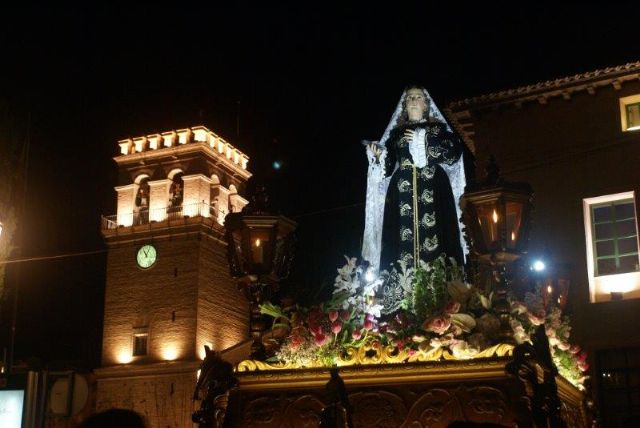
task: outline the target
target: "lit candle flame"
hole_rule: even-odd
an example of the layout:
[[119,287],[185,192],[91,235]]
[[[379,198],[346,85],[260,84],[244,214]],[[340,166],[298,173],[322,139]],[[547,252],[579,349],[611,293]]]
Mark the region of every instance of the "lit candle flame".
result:
[[498,215],[495,209],[494,208],[492,216],[494,224],[495,223],[499,222],[498,221]]
[[550,294],[551,294],[553,290],[551,286],[549,286],[551,285],[547,286],[547,293]]
[[511,240],[514,241],[515,241],[515,232],[512,232],[511,235]]
[[256,238],[254,244],[254,248],[252,252],[253,254],[252,253],[253,262],[261,264],[264,263],[264,250],[261,245],[261,240],[260,238]]

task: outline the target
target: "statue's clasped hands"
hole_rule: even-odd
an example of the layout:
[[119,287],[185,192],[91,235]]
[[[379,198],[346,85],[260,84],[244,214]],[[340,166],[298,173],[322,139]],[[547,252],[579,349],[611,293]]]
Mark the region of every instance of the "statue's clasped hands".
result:
[[416,131],[411,129],[406,129],[404,132],[404,137],[409,143],[413,142],[415,137]]

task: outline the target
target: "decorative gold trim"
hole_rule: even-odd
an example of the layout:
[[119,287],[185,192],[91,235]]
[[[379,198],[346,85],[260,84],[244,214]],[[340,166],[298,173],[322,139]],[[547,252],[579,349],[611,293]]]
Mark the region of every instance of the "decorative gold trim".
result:
[[[450,382],[493,379],[497,380],[506,378],[505,366],[510,359],[495,357],[497,358],[459,361],[441,361],[395,364],[357,365],[340,368],[340,375],[348,385],[355,386],[398,384],[418,384],[428,382]],[[291,390],[305,388],[323,387],[330,378],[330,370],[326,367],[320,368],[301,368],[285,370],[273,370],[238,373],[236,375],[240,383],[240,389],[253,391],[266,390]]]
[[[236,372],[251,372],[256,371],[279,370],[285,370],[301,368],[291,363],[277,363],[273,364],[257,360],[245,360],[236,365]],[[319,367],[318,365],[313,367]]]
[[[400,350],[393,346],[377,347],[370,342],[358,347],[347,348],[345,356],[338,358],[334,365],[341,367],[364,365],[397,364],[418,362],[461,361],[511,356],[515,346],[508,344],[499,344],[484,350],[468,358],[458,358],[445,348],[437,348],[425,352],[419,351],[412,355],[407,349]],[[292,363],[270,363],[253,360],[246,360],[239,363],[236,367],[236,372],[247,372],[277,370],[289,370],[327,367],[318,361],[303,367]]]

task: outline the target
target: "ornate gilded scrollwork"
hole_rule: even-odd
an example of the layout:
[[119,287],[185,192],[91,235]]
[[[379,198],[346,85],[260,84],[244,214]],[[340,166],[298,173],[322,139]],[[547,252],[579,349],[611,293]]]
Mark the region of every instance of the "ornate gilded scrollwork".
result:
[[[236,371],[239,372],[268,371],[266,370],[285,370],[289,369],[302,368],[290,363],[270,363],[262,361],[256,360],[245,360],[236,365]],[[320,365],[315,366],[311,366],[308,368],[315,367],[320,367]]]
[[[348,348],[343,356],[339,357],[335,362],[336,366],[341,367],[360,365],[395,364],[410,362],[429,362],[445,360],[450,361],[457,361],[475,359],[511,356],[514,348],[512,344],[499,344],[472,355],[468,354],[467,358],[456,357],[447,348],[437,348],[426,351],[419,351],[412,354],[406,349],[400,350],[393,346],[379,346],[371,341],[359,347]],[[296,369],[303,368],[291,363],[270,363],[253,360],[245,360],[237,365],[236,371],[243,372]],[[307,365],[304,368],[310,368],[325,367],[320,361]]]

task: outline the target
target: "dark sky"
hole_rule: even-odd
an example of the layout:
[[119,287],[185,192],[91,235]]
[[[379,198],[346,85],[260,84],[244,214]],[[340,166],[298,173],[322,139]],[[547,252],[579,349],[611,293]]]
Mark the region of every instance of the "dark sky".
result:
[[[640,7],[610,2],[517,6],[515,2],[477,6],[442,6],[445,2],[420,2],[421,7],[377,8],[371,5],[317,9],[300,2],[296,8],[244,5],[235,9],[152,6],[3,9],[0,30],[0,103],[23,127],[30,113],[31,149],[27,203],[20,224],[24,232],[23,255],[30,256],[61,254],[104,249],[99,232],[100,214],[114,214],[116,173],[112,157],[118,153],[117,139],[202,124],[219,133],[251,157],[249,167],[268,187],[276,208],[300,222],[300,256],[296,269],[296,282],[315,286],[332,273],[342,254],[356,255],[362,230],[366,161],[360,139],[379,139],[405,84],[422,83],[442,107],[448,101],[614,65],[640,60],[640,39],[636,24]],[[92,366],[99,363],[105,256],[98,255],[23,264],[17,326],[17,358],[36,356],[46,361],[78,360]],[[2,346],[6,346],[8,306],[3,306]],[[270,167],[275,159],[284,165],[278,172]]]

